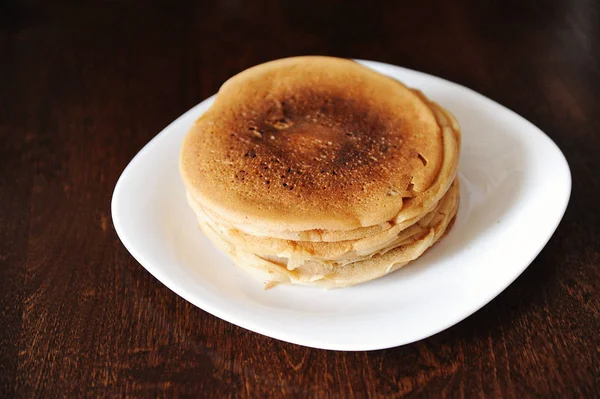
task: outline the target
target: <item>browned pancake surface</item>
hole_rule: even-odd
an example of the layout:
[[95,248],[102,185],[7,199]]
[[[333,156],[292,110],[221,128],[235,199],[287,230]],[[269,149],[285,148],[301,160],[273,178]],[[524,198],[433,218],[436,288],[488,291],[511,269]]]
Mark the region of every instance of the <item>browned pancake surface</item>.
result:
[[323,57],[300,57],[271,62],[249,69],[234,77],[223,85],[213,106],[198,120],[185,139],[181,156],[181,171],[188,190],[195,200],[233,223],[252,223],[271,229],[305,230],[318,228],[344,230],[381,223],[394,217],[402,207],[402,198],[417,195],[428,188],[436,177],[442,161],[442,143],[440,129],[431,111],[421,99],[403,85],[352,61]]

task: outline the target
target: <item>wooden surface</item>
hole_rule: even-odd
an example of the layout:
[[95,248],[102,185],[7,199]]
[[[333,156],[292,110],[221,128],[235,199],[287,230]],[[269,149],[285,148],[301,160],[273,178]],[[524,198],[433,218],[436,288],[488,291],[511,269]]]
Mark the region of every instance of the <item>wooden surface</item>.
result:
[[[395,2],[384,7],[321,0],[285,2],[226,0],[218,2],[74,2],[4,2],[0,9],[0,174],[0,397],[104,397],[108,396],[271,397],[598,397],[600,388],[600,170],[600,9],[596,1],[485,1]],[[378,60],[431,73],[468,86],[518,112],[545,131],[565,153],[573,173],[573,193],[565,218],[545,249],[517,281],[483,309],[448,330],[411,345],[382,351],[349,353],[314,350],[266,338],[221,321],[177,297],[141,267],[122,246],[112,226],[109,203],[118,176],[137,151],[172,120],[214,92],[229,76],[262,61],[298,54],[324,54]]]

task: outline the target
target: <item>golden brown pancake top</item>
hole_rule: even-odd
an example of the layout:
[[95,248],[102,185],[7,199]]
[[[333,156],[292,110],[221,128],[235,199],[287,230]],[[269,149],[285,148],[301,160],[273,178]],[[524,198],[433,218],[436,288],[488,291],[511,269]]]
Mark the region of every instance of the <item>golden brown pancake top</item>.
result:
[[233,77],[222,86],[213,105],[194,125],[185,139],[181,154],[180,167],[187,190],[201,204],[232,223],[255,223],[259,226],[284,230],[331,229],[344,230],[381,223],[394,217],[402,208],[402,198],[417,195],[428,188],[435,178],[442,162],[442,143],[440,129],[431,111],[421,99],[400,83],[352,61],[326,57],[299,57],[270,62],[247,70]]

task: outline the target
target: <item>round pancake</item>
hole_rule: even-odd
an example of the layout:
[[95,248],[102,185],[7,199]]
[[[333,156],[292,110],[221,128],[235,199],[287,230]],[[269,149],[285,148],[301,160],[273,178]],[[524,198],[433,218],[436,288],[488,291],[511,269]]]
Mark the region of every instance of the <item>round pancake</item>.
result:
[[[400,83],[352,61],[326,57],[297,57],[270,62],[251,68],[233,77],[222,86],[213,105],[194,125],[184,140],[180,160],[180,171],[189,194],[207,210],[233,225],[242,225],[265,231],[307,231],[314,230],[347,231],[386,223],[401,214],[404,197],[410,197],[414,214],[426,208],[425,200],[436,203],[445,191],[427,193],[439,174],[445,155],[443,133],[432,110],[421,97]],[[448,186],[452,180],[450,173],[440,186]]]
[[369,256],[341,263],[331,262],[305,261],[290,266],[290,261],[271,257],[263,257],[241,249],[224,240],[208,224],[200,223],[202,230],[215,244],[230,256],[236,265],[255,277],[264,281],[317,286],[323,288],[339,288],[353,285],[377,278],[396,270],[421,256],[427,249],[444,237],[452,226],[459,206],[459,194],[458,181],[449,190],[451,201],[446,201],[444,206],[424,225],[421,235],[412,237],[399,243],[395,246]]

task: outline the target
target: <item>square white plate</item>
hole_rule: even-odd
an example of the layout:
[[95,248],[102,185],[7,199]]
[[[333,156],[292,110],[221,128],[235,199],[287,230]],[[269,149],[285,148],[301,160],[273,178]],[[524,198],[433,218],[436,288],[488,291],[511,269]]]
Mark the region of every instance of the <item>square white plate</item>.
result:
[[279,286],[269,290],[237,268],[206,239],[197,227],[196,218],[186,202],[184,190],[178,171],[178,156],[183,137],[192,124],[212,103],[213,97],[194,107],[168,126],[140,151],[123,172],[113,193],[112,212],[114,226],[125,247],[150,273],[181,297],[219,318],[264,335],[305,346],[339,350],[374,350],[402,345],[427,337],[447,328],[469,316],[494,298],[520,275],[546,244],[561,220],[570,197],[571,179],[568,164],[558,147],[539,129],[512,111],[465,87],[430,75],[382,63],[361,61],[366,65],[420,90],[454,114],[463,129],[463,144],[459,170],[461,182],[461,202],[456,222],[448,236],[416,261],[385,277],[353,287],[328,291],[298,286]]

